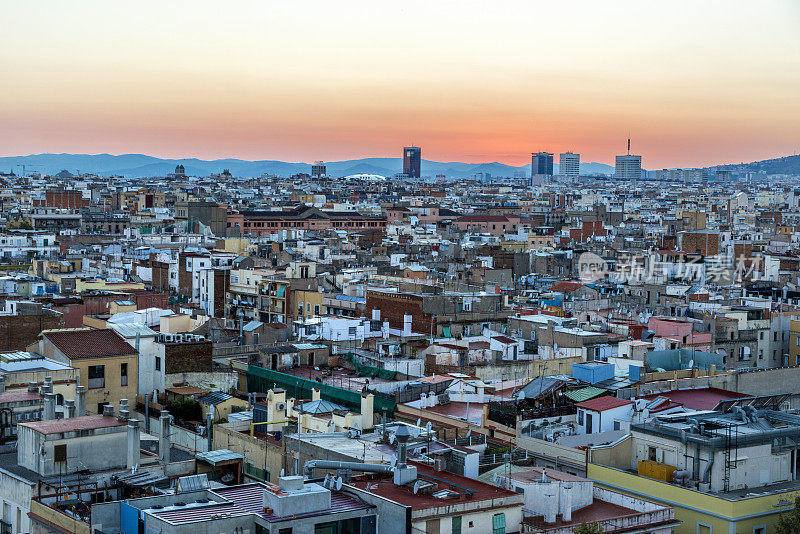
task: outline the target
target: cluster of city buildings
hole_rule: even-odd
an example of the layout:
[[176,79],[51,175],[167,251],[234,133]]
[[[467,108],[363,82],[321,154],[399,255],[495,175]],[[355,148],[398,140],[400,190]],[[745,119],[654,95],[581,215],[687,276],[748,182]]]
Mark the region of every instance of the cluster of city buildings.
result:
[[0,532],[99,534],[222,532],[286,534],[440,533],[445,534],[568,533],[589,522],[611,533],[770,534],[781,515],[793,509],[800,485],[800,178],[708,169],[642,170],[641,155],[618,156],[615,177],[582,176],[579,154],[563,153],[555,174],[552,153],[533,153],[530,177],[426,177],[420,147],[405,147],[399,175],[330,176],[323,161],[297,176],[188,176],[181,164],[168,176],[137,179],[88,175],[0,174]]

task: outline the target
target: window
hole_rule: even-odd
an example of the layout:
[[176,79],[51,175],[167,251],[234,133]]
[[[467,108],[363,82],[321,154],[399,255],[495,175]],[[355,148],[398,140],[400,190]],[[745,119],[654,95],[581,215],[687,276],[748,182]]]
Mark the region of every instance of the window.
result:
[[461,534],[462,520],[462,516],[456,516],[452,517],[452,525],[451,530],[452,534]]
[[696,528],[696,534],[711,534],[712,532],[712,528],[710,525],[698,522]]
[[120,367],[121,381],[121,386],[127,386],[128,384],[128,364],[126,363],[122,363]]
[[578,423],[579,425],[583,425],[584,423],[584,411],[582,410],[578,410]]
[[649,445],[648,450],[648,459],[652,461],[656,461],[656,448]]
[[160,371],[161,369],[161,361],[160,357],[156,356],[155,359],[155,369],[156,371]]
[[59,445],[55,445],[53,450],[54,458],[54,462],[65,462],[67,459],[67,448],[66,444],[61,444]]
[[761,525],[753,528],[753,534],[766,534],[766,529],[765,525]]
[[506,530],[505,529],[506,525],[505,518],[505,513],[494,514],[492,520],[492,525],[493,529],[492,534],[505,534]]
[[88,389],[94,389],[102,388],[105,386],[104,375],[104,365],[96,365],[94,366],[89,366],[88,371]]
[[292,530],[294,530],[290,527],[286,528],[282,528],[278,530],[278,534],[292,534]]

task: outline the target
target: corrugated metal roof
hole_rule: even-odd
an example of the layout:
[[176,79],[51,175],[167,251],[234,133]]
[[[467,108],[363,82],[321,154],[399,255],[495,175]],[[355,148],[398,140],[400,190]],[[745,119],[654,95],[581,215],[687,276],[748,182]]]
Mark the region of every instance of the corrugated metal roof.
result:
[[326,345],[307,343],[295,343],[291,345],[293,345],[296,349],[301,350],[307,350],[324,349],[328,347]]
[[583,402],[594,398],[607,392],[607,390],[591,386],[571,391],[565,393],[565,396],[571,400],[577,403]]
[[224,402],[234,397],[223,392],[216,391],[218,392],[212,392],[200,398],[199,401],[204,404],[211,405],[216,405],[220,403]]
[[197,453],[197,458],[213,465],[220,462],[241,459],[245,458],[243,456],[227,449],[218,449],[212,451]]
[[41,359],[44,357],[37,353],[21,351],[14,351],[0,354],[0,361],[11,362],[25,361],[37,359]]
[[262,322],[253,320],[244,325],[243,328],[244,331],[252,331],[260,327],[265,323]]
[[367,299],[363,298],[353,297],[342,294],[338,294],[334,296],[334,299],[339,300],[360,303],[365,303]]
[[137,334],[141,337],[153,337],[157,336],[157,332],[142,324],[136,323],[107,323],[108,328],[112,329],[127,339],[136,338]]

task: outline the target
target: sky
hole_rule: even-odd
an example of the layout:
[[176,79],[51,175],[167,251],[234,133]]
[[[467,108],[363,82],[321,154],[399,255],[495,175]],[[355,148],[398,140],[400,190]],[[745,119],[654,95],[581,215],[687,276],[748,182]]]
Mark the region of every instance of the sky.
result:
[[688,167],[757,160],[800,153],[800,0],[613,0],[402,1],[166,1],[2,0],[4,53],[0,54],[0,156],[40,153],[143,153],[160,157],[271,159],[290,161],[336,160],[365,157],[401,157],[402,145],[421,145],[425,160],[529,164],[531,151],[580,152],[582,161],[613,163],[614,155],[625,153],[627,136],[646,168]]

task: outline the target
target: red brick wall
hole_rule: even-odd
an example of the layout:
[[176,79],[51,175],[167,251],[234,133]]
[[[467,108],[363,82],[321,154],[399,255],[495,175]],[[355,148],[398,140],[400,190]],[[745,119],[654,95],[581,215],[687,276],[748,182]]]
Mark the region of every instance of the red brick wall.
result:
[[1,316],[0,317],[0,352],[17,351],[22,351],[26,350],[28,346],[36,342],[42,330],[53,329],[64,327],[63,317],[60,313],[54,315]]
[[388,321],[391,327],[397,329],[403,328],[405,314],[412,314],[412,331],[425,333],[430,332],[432,324],[436,325],[434,316],[422,312],[422,297],[414,295],[403,294],[393,295],[385,293],[367,291],[366,316],[371,318],[371,310],[378,308],[381,312],[381,321]]
[[165,351],[165,374],[172,374],[186,372],[212,372],[212,341],[201,341],[199,342],[191,342],[168,344]]

